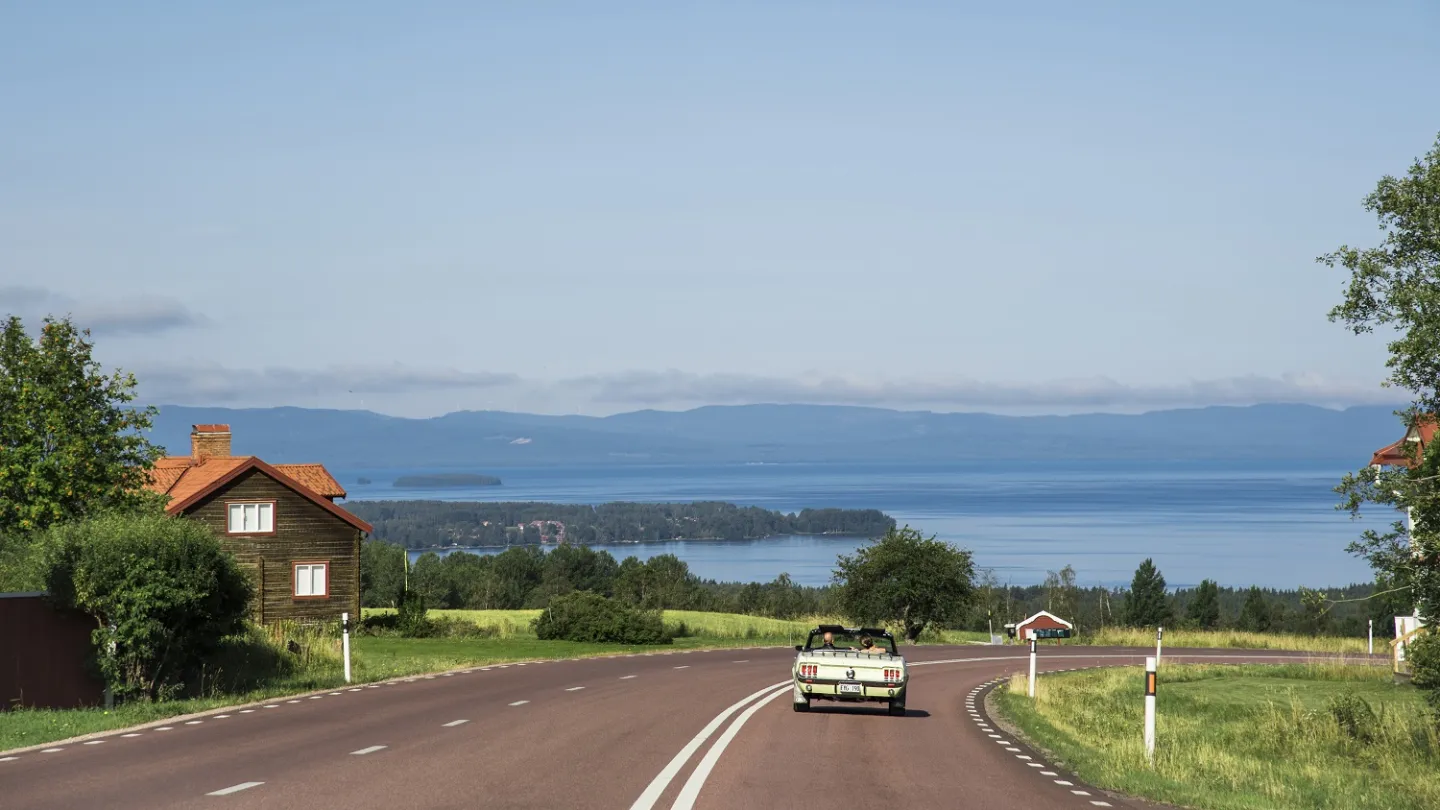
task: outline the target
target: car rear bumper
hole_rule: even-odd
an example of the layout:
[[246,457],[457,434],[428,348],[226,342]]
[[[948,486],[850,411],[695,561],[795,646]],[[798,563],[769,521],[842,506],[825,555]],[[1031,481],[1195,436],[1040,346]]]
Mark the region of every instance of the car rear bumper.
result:
[[894,686],[882,684],[862,684],[860,693],[841,692],[839,682],[808,682],[795,679],[795,695],[797,701],[812,699],[850,701],[878,701],[887,702],[897,698],[903,701],[905,694],[907,682],[903,681]]

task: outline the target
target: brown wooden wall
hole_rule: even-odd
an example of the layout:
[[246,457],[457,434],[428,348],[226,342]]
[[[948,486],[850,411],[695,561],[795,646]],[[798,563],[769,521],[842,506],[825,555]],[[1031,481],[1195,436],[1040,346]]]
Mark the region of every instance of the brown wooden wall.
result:
[[54,610],[44,596],[30,594],[0,594],[0,711],[22,706],[29,708],[69,708],[98,705],[104,700],[104,684],[90,668],[93,646],[91,636],[96,624],[83,614]]
[[[356,528],[258,470],[251,470],[187,511],[187,515],[211,525],[224,544],[253,575],[261,592],[255,619],[266,623],[287,620],[339,620],[341,612],[349,612],[353,620],[359,617],[359,555],[361,534]],[[275,500],[275,535],[230,536],[226,534],[226,502],[237,500]],[[293,597],[293,566],[294,562],[328,562],[329,598],[297,599]]]

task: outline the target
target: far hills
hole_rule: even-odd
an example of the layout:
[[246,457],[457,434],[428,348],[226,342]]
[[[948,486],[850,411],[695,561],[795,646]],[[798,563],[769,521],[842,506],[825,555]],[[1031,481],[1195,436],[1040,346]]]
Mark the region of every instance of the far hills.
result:
[[599,464],[674,464],[861,461],[906,463],[972,462],[1256,460],[1336,462],[1353,469],[1362,466],[1374,450],[1399,438],[1403,431],[1392,407],[1364,406],[1338,410],[1306,405],[1279,404],[1170,410],[1135,415],[1007,416],[979,413],[941,413],[844,406],[780,405],[713,406],[678,412],[648,410],[598,417],[467,411],[414,420],[361,411],[285,407],[245,409],[161,405],[151,439],[177,453],[188,452],[191,424],[229,423],[234,434],[234,451],[280,463],[316,461],[344,469],[460,467],[491,470],[508,466]]

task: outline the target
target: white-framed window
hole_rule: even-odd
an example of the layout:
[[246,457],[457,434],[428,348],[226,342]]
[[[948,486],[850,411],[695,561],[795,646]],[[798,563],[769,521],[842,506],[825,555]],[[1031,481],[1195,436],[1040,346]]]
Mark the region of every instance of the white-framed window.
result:
[[312,563],[295,563],[294,568],[294,580],[293,595],[297,597],[322,597],[328,595],[328,564],[321,562]]
[[274,532],[274,512],[275,504],[271,502],[253,502],[249,503],[228,503],[227,532],[231,534],[258,534]]

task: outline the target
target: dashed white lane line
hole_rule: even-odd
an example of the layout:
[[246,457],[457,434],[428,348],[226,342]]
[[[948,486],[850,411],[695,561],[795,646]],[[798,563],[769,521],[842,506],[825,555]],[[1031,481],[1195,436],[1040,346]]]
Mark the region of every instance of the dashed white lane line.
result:
[[734,663],[746,663],[750,660],[746,659],[743,659],[745,660],[738,660],[731,662]]
[[1057,773],[1052,771],[1040,771],[1041,775],[1047,776],[1049,777],[1053,777],[1057,776]]
[[1055,784],[1069,787],[1073,786],[1073,782],[1065,780],[1058,779],[1054,780]]
[[262,707],[264,709],[270,709],[279,708],[278,704],[270,704]]
[[578,686],[572,687],[566,689],[565,691],[570,692],[581,690],[585,688],[584,686]]
[[1072,794],[1077,795],[1083,796],[1087,796],[1092,795],[1088,791],[1080,790],[1071,790]]
[[44,754],[57,753],[61,752],[65,749],[61,748],[48,748],[50,749],[45,749],[40,752]]
[[173,727],[167,727],[159,727],[154,730],[160,732],[169,731],[173,729]]
[[466,719],[461,719],[446,723],[442,725],[445,727],[455,727],[470,722]]
[[529,703],[528,699],[514,702],[510,703],[509,706],[519,706],[524,705]]
[[231,715],[226,714],[222,714],[220,715],[216,715],[214,719],[226,719],[231,717]]
[[191,721],[187,721],[184,725],[194,725],[201,724],[204,722],[196,719]]
[[637,677],[636,675],[628,675],[626,676],[622,676],[619,678],[620,680],[633,679]]
[[225,796],[265,784],[262,782],[245,782],[205,794],[209,796]]
[[1037,768],[1042,768],[1045,766],[1041,763],[1027,762],[1027,766]]
[[372,746],[351,752],[351,755],[366,755],[386,749],[388,747],[380,744],[375,746]]
[[323,699],[324,696],[320,695],[315,695],[308,698],[311,700],[316,700]]
[[103,740],[93,740],[82,743],[85,745],[96,745],[103,744],[107,741]]
[[297,704],[301,702],[297,699],[295,700],[289,700],[285,702],[288,704]]
[[128,733],[120,735],[123,738],[132,738],[141,736],[141,733]]
[[988,734],[989,737],[993,739],[997,739],[997,740],[1001,738],[1001,735],[995,734],[991,733],[993,734]]
[[681,666],[677,666],[673,668],[677,670],[682,669],[689,668],[689,665],[683,665]]
[[1109,803],[1104,801],[1092,800],[1091,803],[1092,805],[1104,807],[1108,807],[1113,806]]
[[339,696],[342,694],[339,692],[330,692],[332,693],[327,693],[331,696]]
[[1013,747],[1007,747],[1006,750],[1008,752],[1019,752],[1020,750],[1019,748]]
[[240,710],[239,714],[245,714],[252,713],[255,711],[252,709],[243,709],[245,710]]
[[5,762],[14,761],[18,759],[18,757],[12,756],[5,757],[0,757],[0,762]]

